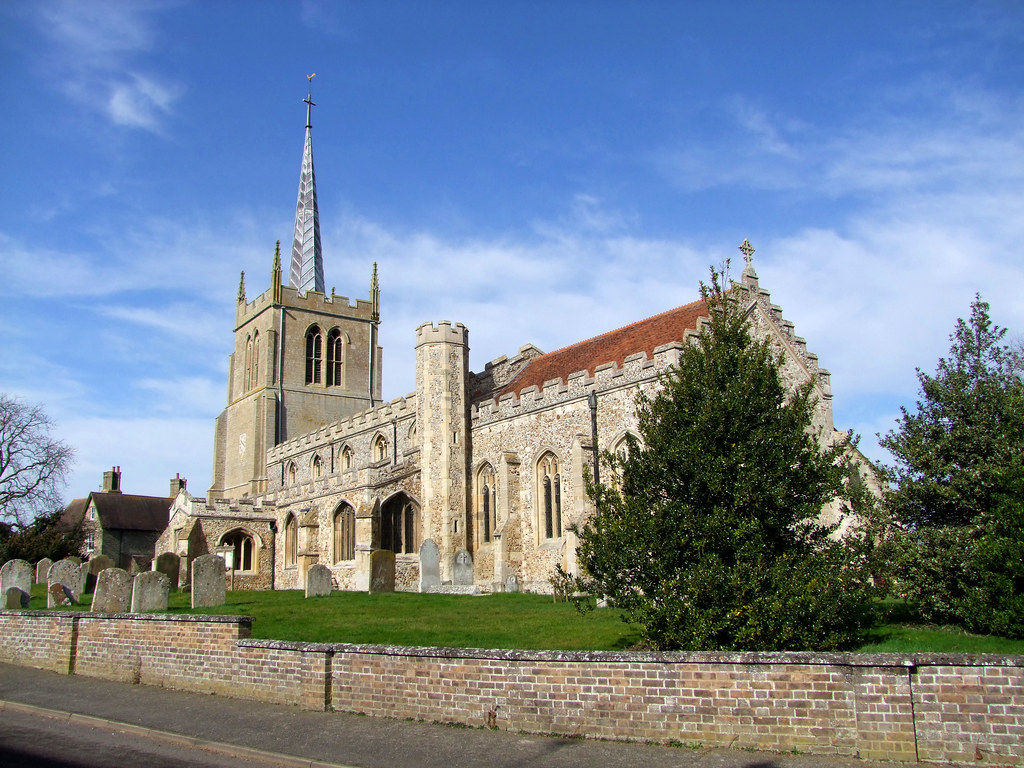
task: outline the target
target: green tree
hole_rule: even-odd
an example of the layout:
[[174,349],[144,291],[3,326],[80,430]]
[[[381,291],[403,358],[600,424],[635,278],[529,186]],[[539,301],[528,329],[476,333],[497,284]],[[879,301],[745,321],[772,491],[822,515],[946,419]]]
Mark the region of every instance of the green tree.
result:
[[888,500],[896,519],[911,527],[969,525],[980,515],[993,510],[1006,490],[1006,482],[1022,469],[1024,456],[1024,412],[1021,380],[1014,372],[1015,355],[1002,341],[1006,331],[990,323],[988,304],[976,296],[972,304],[969,322],[959,318],[951,340],[950,357],[940,359],[935,377],[917,370],[922,395],[913,414],[904,407],[896,428],[879,441],[894,456],[895,463],[886,470],[896,487]]
[[831,530],[815,522],[824,504],[843,492],[845,443],[823,448],[812,427],[815,404],[813,381],[791,390],[780,377],[780,359],[767,340],[753,340],[744,307],[721,287],[725,276],[712,268],[710,286],[700,285],[711,316],[699,338],[683,350],[679,365],[662,377],[660,390],[651,397],[641,397],[638,406],[640,440],[630,439],[626,453],[604,457],[617,481],[589,488],[599,510],[579,530],[579,554],[594,593],[610,596],[629,620],[639,623],[644,641],[654,648],[779,650],[843,648],[855,641],[866,622],[869,591],[854,552],[828,538]]
[[934,377],[917,370],[922,394],[913,413],[904,408],[897,426],[879,442],[893,454],[895,464],[885,470],[895,486],[885,500],[895,526],[888,535],[893,571],[902,592],[917,605],[924,620],[959,624],[973,630],[1021,636],[1023,622],[1021,556],[1024,551],[1024,532],[1019,525],[1022,510],[1019,495],[1024,474],[1024,386],[1020,378],[1020,356],[1003,342],[1006,331],[991,323],[988,304],[976,295],[969,320],[959,319],[951,337],[950,357],[940,359]]
[[21,559],[34,563],[47,557],[55,562],[66,557],[79,554],[85,536],[80,522],[69,527],[62,522],[63,509],[40,515],[28,523],[11,525],[0,522],[0,563],[12,559]]

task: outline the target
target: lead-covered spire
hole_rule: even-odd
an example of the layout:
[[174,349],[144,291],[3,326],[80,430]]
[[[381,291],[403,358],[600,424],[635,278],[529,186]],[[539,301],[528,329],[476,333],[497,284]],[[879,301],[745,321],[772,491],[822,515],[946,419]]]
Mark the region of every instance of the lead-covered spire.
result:
[[[311,100],[311,85],[304,102],[308,105],[304,147],[298,194],[291,262],[288,282],[302,293],[311,290],[323,293],[325,288],[322,253],[311,137],[311,108],[316,104]],[[310,83],[316,73],[306,76]]]

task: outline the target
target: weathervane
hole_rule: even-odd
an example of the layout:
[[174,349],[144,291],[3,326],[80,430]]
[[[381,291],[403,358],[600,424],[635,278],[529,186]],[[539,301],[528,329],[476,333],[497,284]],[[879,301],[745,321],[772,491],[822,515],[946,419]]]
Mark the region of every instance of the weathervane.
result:
[[311,98],[311,81],[316,76],[315,72],[306,76],[309,84],[309,88],[306,99],[302,100],[307,104],[307,128],[311,128],[311,107],[316,105]]
[[752,256],[755,251],[748,239],[745,238],[742,244],[738,248],[743,254],[747,266],[750,267],[752,260]]

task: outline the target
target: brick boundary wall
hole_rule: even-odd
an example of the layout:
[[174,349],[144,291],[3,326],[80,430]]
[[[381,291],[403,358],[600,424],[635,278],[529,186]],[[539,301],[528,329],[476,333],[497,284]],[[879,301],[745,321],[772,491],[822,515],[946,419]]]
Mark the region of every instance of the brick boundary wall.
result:
[[73,674],[289,704],[320,711],[342,711],[524,731],[604,738],[679,742],[907,761],[962,762],[1024,766],[1024,656],[937,654],[702,653],[541,652],[280,642],[251,639],[251,617],[0,610],[0,661]]

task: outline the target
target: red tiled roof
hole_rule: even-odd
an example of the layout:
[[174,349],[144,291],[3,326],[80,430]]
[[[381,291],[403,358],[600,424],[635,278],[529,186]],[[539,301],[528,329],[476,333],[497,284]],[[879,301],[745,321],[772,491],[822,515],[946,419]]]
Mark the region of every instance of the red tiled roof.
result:
[[570,374],[585,370],[592,376],[596,366],[612,362],[622,365],[626,357],[643,351],[651,359],[655,348],[668,343],[683,340],[687,330],[696,330],[699,319],[708,315],[704,299],[692,303],[532,359],[521,372],[494,395],[498,397],[510,393],[519,393],[531,386],[542,387],[544,383],[553,379],[565,380]]

